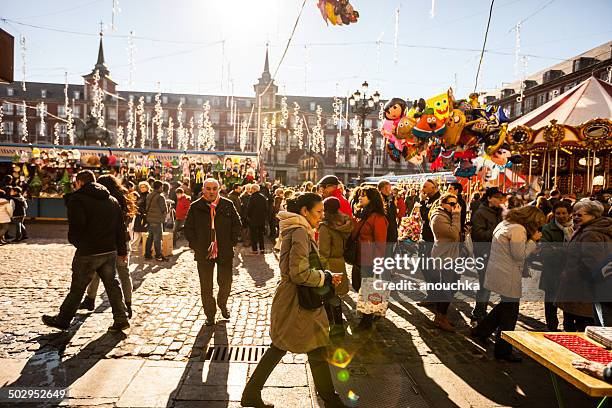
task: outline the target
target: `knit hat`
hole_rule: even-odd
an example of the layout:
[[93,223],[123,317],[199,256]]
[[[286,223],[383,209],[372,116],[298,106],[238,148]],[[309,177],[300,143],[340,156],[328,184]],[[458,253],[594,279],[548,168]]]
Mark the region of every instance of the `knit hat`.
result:
[[340,202],[338,198],[334,197],[329,197],[323,200],[324,209],[325,213],[333,214],[337,213],[340,207]]
[[320,179],[319,183],[318,181],[318,186],[324,187],[334,185],[340,185],[340,181],[337,176],[333,175],[327,175]]

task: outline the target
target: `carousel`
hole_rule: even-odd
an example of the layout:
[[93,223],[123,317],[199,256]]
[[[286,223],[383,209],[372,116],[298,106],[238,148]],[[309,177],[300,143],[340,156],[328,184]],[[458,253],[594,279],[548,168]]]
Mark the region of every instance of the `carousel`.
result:
[[521,172],[527,176],[531,192],[536,192],[542,189],[559,189],[562,194],[589,195],[606,188],[610,188],[611,179],[610,175],[612,143],[612,85],[593,76],[535,110],[510,123],[508,137],[508,141],[513,149],[524,156]]

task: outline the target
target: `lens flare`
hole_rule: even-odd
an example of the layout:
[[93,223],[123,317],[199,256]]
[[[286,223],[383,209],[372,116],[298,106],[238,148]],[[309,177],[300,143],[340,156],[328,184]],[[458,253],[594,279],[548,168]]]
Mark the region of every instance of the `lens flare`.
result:
[[359,396],[356,394],[351,390],[350,389],[347,396],[350,402],[355,403],[359,400]]
[[345,368],[349,365],[352,360],[352,355],[347,352],[344,348],[337,348],[334,352],[329,362],[333,365],[340,368]]
[[350,376],[349,372],[346,370],[342,370],[337,373],[337,377],[339,381],[344,382],[348,381]]

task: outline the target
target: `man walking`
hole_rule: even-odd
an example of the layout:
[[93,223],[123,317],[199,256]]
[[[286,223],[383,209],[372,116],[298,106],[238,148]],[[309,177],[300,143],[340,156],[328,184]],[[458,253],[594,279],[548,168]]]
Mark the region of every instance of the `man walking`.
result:
[[120,205],[104,186],[95,182],[94,173],[88,170],[83,170],[76,175],[76,191],[66,196],[67,211],[69,227],[68,241],[77,248],[72,263],[72,278],[70,290],[60,308],[59,314],[55,316],[43,315],[43,324],[63,330],[67,330],[78,309],[86,289],[95,273],[99,275],[103,283],[111,305],[114,322],[108,331],[119,331],[129,328],[122,292],[116,274],[116,263],[118,258],[125,262],[127,257],[126,229]]
[[395,198],[392,193],[392,185],[388,180],[384,179],[378,182],[378,189],[382,195],[386,213],[386,217],[388,222],[386,256],[392,256],[398,239],[397,209],[395,202]]
[[[218,304],[223,318],[228,319],[230,315],[227,307],[227,303],[231,289],[232,277],[232,268],[234,253],[234,247],[237,243],[241,228],[240,219],[231,200],[219,196],[220,185],[217,180],[211,178],[204,180],[201,198],[193,202],[188,213],[184,228],[184,233],[189,245],[195,252],[200,283],[202,302],[206,318],[205,324],[209,326],[215,324],[215,317]],[[216,303],[213,294],[213,272],[216,263],[217,269],[217,281],[219,288]]]
[[[428,179],[423,183],[421,191],[422,197],[420,204],[420,213],[422,221],[420,249],[420,256],[425,259],[430,257],[434,241],[434,236],[430,225],[429,212],[434,202],[438,200],[441,196],[438,185],[435,181]],[[426,262],[425,266],[422,270],[424,280],[428,283],[433,283],[439,280],[434,271],[429,268],[429,262]],[[433,307],[432,296],[434,294],[428,293],[425,300],[417,303],[419,306]]]
[[145,248],[145,259],[152,259],[151,251],[154,244],[155,250],[156,260],[161,261],[165,261],[169,260],[162,255],[162,240],[163,228],[162,224],[165,220],[168,209],[166,204],[166,200],[162,194],[163,184],[160,180],[155,180],[153,184],[153,191],[147,195],[146,202],[146,217],[148,224],[148,235]]
[[340,202],[340,207],[339,211],[353,218],[351,206],[347,199],[342,195],[342,191],[340,188],[340,181],[337,176],[333,175],[328,175],[321,178],[317,185],[318,190],[321,195],[323,199],[330,197],[336,197]]
[[268,199],[260,191],[260,185],[254,184],[251,189],[252,193],[249,201],[247,213],[247,220],[250,230],[252,253],[257,255],[259,246],[259,253],[264,255],[265,251],[264,243],[265,227],[266,220],[268,216]]

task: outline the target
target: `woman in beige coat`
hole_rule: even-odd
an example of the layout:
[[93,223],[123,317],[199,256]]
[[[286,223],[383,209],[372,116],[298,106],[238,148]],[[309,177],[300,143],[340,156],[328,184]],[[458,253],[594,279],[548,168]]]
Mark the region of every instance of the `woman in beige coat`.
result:
[[279,212],[281,244],[280,260],[281,280],[274,295],[271,311],[271,327],[270,332],[272,343],[270,347],[262,357],[242,394],[241,404],[245,407],[273,407],[261,400],[261,391],[269,375],[287,352],[308,354],[308,358],[317,391],[325,403],[326,408],[346,407],[335,391],[326,357],[326,348],[329,344],[329,323],[323,306],[314,310],[308,310],[301,307],[297,295],[298,285],[331,289],[331,285],[338,286],[342,275],[333,275],[329,272],[313,266],[320,265],[319,253],[315,240],[314,228],[318,226],[323,214],[322,198],[317,193],[302,193],[288,201],[287,212]]
[[532,206],[526,206],[510,210],[503,221],[494,229],[491,252],[485,276],[484,286],[488,289],[501,295],[501,300],[478,325],[470,333],[481,343],[486,344],[486,339],[496,330],[495,358],[513,362],[520,362],[521,358],[512,354],[512,346],[501,338],[501,331],[514,330],[519,312],[519,303],[522,292],[522,280],[526,258],[536,250],[536,243],[542,236],[540,230],[546,222],[546,217],[542,211]]
[[[457,196],[449,193],[445,193],[433,204],[429,214],[431,227],[434,237],[434,244],[431,253],[431,258],[435,259],[439,258],[442,265],[447,264],[449,259],[457,259],[460,255],[461,215],[461,207],[458,203]],[[438,291],[440,298],[436,304],[436,308],[434,324],[441,329],[445,331],[451,332],[455,331],[453,324],[448,320],[447,315],[450,304],[455,292],[451,290]],[[456,281],[457,277],[453,270],[449,270],[439,269],[441,284],[448,284]]]
[[318,235],[320,258],[323,264],[334,273],[342,273],[342,281],[336,289],[336,296],[328,301],[325,306],[328,318],[330,322],[330,337],[345,336],[345,330],[343,322],[342,311],[340,296],[345,295],[349,289],[349,284],[346,269],[346,265],[344,257],[344,250],[346,242],[353,228],[353,223],[349,216],[339,211],[340,207],[340,201],[335,197],[328,197],[323,201],[324,205],[324,216],[323,220],[319,226]]

